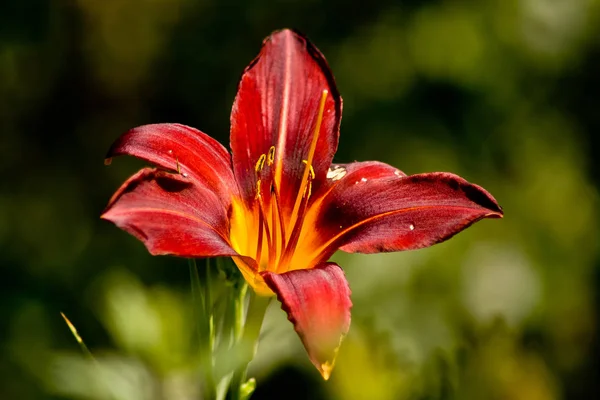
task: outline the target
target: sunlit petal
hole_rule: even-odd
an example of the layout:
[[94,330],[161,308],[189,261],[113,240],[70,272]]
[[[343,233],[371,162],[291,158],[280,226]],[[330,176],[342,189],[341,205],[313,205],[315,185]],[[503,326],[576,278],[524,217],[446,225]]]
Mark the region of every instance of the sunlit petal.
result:
[[396,169],[383,163],[367,162],[339,166],[347,171],[344,176],[333,183],[317,209],[314,224],[319,227],[318,237],[313,238],[323,243],[319,248],[320,257],[327,257],[338,248],[350,252],[373,253],[417,249],[444,241],[482,218],[496,218],[502,216],[502,211],[494,198],[484,189],[450,173],[431,173],[406,176]]
[[311,360],[325,379],[329,378],[340,345],[343,338],[348,331],[350,324],[350,310],[352,306],[349,286],[342,270],[336,263],[323,263],[312,269],[292,271],[282,274],[266,272],[262,274],[267,284],[276,294],[282,304],[282,308],[288,315],[303,343]]

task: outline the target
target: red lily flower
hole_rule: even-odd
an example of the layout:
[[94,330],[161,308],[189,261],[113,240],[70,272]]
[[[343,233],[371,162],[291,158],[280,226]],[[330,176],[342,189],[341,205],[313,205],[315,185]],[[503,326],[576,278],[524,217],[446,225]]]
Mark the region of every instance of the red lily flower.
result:
[[380,162],[359,162],[331,165],[338,142],[342,102],[325,58],[306,38],[291,30],[281,30],[264,40],[259,56],[244,70],[231,113],[231,139],[232,158],[221,144],[194,128],[176,124],[147,125],[132,129],[119,138],[110,149],[108,157],[126,154],[141,158],[158,167],[143,169],[126,181],[111,199],[102,217],[141,240],[152,255],[167,254],[185,257],[231,256],[250,286],[260,295],[276,295],[302,341],[311,360],[325,379],[329,378],[339,346],[350,325],[350,290],[341,267],[326,260],[338,249],[348,252],[372,253],[417,249],[444,241],[482,218],[502,217],[502,210],[493,197],[484,189],[450,173],[430,173],[407,176],[396,168]]

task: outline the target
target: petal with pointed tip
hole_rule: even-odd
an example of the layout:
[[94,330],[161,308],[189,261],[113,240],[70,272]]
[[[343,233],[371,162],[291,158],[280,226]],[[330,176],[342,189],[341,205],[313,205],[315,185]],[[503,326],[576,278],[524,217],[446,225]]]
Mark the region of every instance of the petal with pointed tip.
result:
[[239,84],[231,115],[231,142],[234,170],[244,197],[249,200],[253,198],[256,185],[255,165],[261,154],[267,154],[271,146],[275,146],[275,174],[281,195],[282,208],[288,215],[293,206],[305,165],[315,128],[320,100],[323,90],[329,91],[326,101],[315,154],[312,164],[316,175],[312,187],[316,191],[324,179],[337,147],[342,104],[331,72],[323,55],[304,36],[289,30],[283,30],[273,34],[265,40],[258,56],[246,69]]
[[407,176],[392,167],[382,163],[366,162],[345,165],[347,172],[342,178],[332,184],[319,205],[314,224],[319,227],[318,240],[325,243],[318,248],[316,259],[323,259],[332,254],[337,248],[349,252],[372,253],[416,249],[433,245],[447,239],[483,218],[499,218],[503,216],[502,210],[494,198],[484,189],[451,173],[430,173]]
[[110,221],[142,241],[152,255],[168,254],[186,257],[230,256],[238,254],[229,246],[229,228],[226,208],[222,206],[217,194],[208,186],[180,175],[146,167],[134,175],[122,185],[112,198],[104,212],[102,218]]
[[162,123],[139,126],[123,134],[110,148],[107,157],[122,155],[130,155],[147,161],[166,170],[178,171],[192,180],[210,188],[228,201],[237,192],[237,188],[231,167],[230,155],[224,147],[214,139],[194,128],[179,124]]
[[329,379],[341,341],[349,329],[351,316],[350,312],[352,305],[350,298],[351,293],[343,271],[336,263],[323,263],[311,269],[305,270],[296,270],[280,274],[263,271],[262,275],[269,287],[275,292],[285,311],[300,337],[312,362],[320,372],[325,380]]

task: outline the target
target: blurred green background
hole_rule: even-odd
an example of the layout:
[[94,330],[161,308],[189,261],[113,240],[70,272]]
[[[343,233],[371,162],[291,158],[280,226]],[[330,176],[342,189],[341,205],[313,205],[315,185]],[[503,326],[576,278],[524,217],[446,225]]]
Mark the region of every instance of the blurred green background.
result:
[[[0,399],[194,399],[198,392],[197,376],[192,371],[189,277],[185,259],[149,256],[140,242],[98,218],[115,188],[143,164],[120,158],[107,168],[102,162],[107,148],[119,135],[135,125],[158,122],[178,122],[194,126],[228,144],[230,110],[240,72],[258,52],[262,39],[275,29],[292,26],[306,33],[328,58],[345,102],[338,162],[379,159],[408,172],[453,171],[491,191],[505,209],[505,220],[483,221],[448,242],[421,251],[369,256],[338,254],[333,258],[345,268],[353,291],[353,321],[331,380],[325,384],[309,362],[290,324],[276,305],[269,310],[259,352],[250,372],[259,379],[255,399],[589,399],[600,394],[600,340],[598,330],[600,275],[598,192],[600,181],[600,107],[600,0],[295,1],[159,0],[6,0],[0,3],[0,218],[1,309]],[[62,311],[72,320],[101,365],[101,372],[89,367],[58,312]]]

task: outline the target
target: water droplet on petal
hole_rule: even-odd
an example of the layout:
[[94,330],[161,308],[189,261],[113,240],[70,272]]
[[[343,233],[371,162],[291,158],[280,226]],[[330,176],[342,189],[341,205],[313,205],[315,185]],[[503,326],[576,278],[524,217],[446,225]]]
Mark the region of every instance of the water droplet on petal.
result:
[[400,170],[397,170],[393,173],[397,176],[402,176],[402,174]]
[[185,172],[184,173],[183,171],[182,176],[186,178],[188,177],[188,174]]
[[172,150],[168,150],[168,154],[172,155],[173,153],[173,151]]
[[363,178],[365,177],[361,178],[361,182],[367,182],[367,178]]
[[409,228],[412,232],[415,228],[414,224],[410,224],[409,227]]

